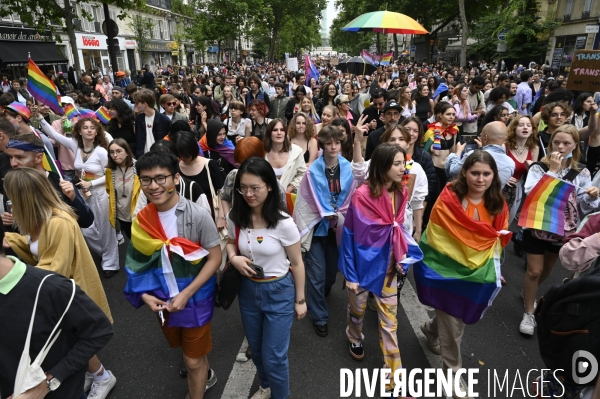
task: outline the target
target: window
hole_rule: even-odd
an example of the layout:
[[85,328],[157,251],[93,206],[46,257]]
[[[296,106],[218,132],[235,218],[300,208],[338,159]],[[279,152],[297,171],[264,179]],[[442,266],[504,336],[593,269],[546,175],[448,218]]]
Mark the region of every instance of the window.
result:
[[573,10],[574,0],[567,0],[564,20],[567,21],[571,19],[571,15]]
[[163,21],[159,20],[157,24],[158,29],[158,33],[159,33],[157,38],[162,39],[164,39],[164,32],[163,25]]
[[15,22],[19,22],[21,21],[20,18],[20,14],[16,13],[15,12],[12,16],[13,21]]
[[588,16],[590,12],[592,7],[593,0],[586,0],[585,3],[583,11],[588,13]]
[[85,32],[93,32],[94,30],[94,26],[93,21],[89,21],[84,15],[84,11],[85,12],[89,15],[90,15],[94,18],[95,18],[94,11],[93,7],[91,5],[81,4],[81,12],[82,30]]

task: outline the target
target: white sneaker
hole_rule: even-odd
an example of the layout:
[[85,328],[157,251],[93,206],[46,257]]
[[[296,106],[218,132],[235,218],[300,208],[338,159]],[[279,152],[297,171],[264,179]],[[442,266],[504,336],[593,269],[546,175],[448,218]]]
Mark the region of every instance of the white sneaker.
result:
[[88,394],[88,399],[105,399],[108,395],[116,383],[116,378],[109,369],[104,371],[109,374],[109,378],[106,380],[97,382],[95,381],[92,383],[89,395]]
[[270,399],[271,397],[271,391],[270,387],[266,388],[266,389],[259,386],[259,390],[250,398],[253,399]]
[[521,333],[528,335],[533,335],[535,330],[536,324],[533,314],[529,313],[524,313],[523,318],[520,324],[519,329]]
[[421,324],[420,328],[422,332],[425,336],[427,340],[429,350],[433,353],[437,355],[441,355],[441,349],[439,339],[438,337],[435,337],[429,334],[426,329],[426,323],[422,323],[424,324]]
[[87,393],[90,389],[93,382],[93,373],[86,372],[85,374],[84,391],[85,392]]
[[464,395],[461,395],[453,389],[452,396],[455,399],[471,399],[467,394],[467,389],[468,389],[462,378],[461,378],[459,382],[460,388],[461,391],[464,392]]

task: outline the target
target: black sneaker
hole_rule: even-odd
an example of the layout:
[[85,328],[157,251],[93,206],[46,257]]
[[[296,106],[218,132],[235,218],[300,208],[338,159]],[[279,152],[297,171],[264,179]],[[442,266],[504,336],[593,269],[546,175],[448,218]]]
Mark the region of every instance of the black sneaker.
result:
[[179,371],[180,376],[184,378],[187,378],[188,372],[186,365],[184,361],[183,360]]
[[217,382],[217,378],[216,374],[213,369],[209,369],[207,381],[205,391],[206,391],[214,386]]
[[113,277],[117,274],[119,270],[103,270],[103,275],[105,279],[109,279]]
[[358,343],[350,343],[349,346],[349,350],[351,355],[354,359],[359,361],[363,359],[364,357],[364,350],[361,342],[356,342]]

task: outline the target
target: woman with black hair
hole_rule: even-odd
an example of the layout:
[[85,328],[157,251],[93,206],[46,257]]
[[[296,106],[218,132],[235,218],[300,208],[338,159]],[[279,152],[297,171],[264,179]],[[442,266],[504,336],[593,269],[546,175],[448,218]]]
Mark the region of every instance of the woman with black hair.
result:
[[[486,125],[491,122],[500,121],[507,125],[510,119],[510,115],[508,110],[505,105],[495,105],[495,106],[487,110],[481,127],[483,128]],[[505,104],[509,105],[508,103],[504,103]]]
[[108,131],[114,139],[121,138],[127,142],[130,148],[136,148],[135,129],[135,117],[133,111],[126,102],[121,99],[114,99],[108,103],[108,111],[112,118],[109,122],[108,127]]
[[328,105],[334,106],[334,100],[338,94],[337,87],[332,83],[325,83],[322,88],[318,99],[315,103],[315,107],[317,114],[321,117],[324,108]]
[[247,80],[246,77],[242,76],[238,76],[236,79],[235,84],[234,96],[239,100],[241,101],[245,101],[246,95],[242,93],[243,89],[248,87],[246,85]]
[[336,127],[342,132],[345,138],[341,145],[341,149],[340,154],[347,160],[351,162],[353,155],[353,136],[350,125],[347,119],[339,117],[331,121],[330,125]]
[[294,95],[290,101],[288,101],[285,112],[285,116],[288,121],[292,119],[295,113],[297,113],[300,109],[301,104],[302,100],[306,95],[306,88],[302,85],[298,85],[294,91]]
[[417,88],[413,100],[413,107],[415,111],[415,115],[423,122],[424,122],[430,117],[434,114],[434,104],[433,100],[429,96],[429,89],[427,85],[420,84]]
[[217,164],[223,179],[227,176],[231,170],[235,169],[235,163],[233,157],[233,152],[235,148],[232,142],[227,137],[227,128],[225,124],[219,120],[212,119],[207,122],[207,132],[200,141],[200,146],[202,151],[207,159],[212,160]]
[[242,276],[239,292],[239,306],[245,334],[252,352],[252,360],[256,366],[261,385],[253,398],[263,398],[283,399],[290,397],[288,352],[293,318],[301,319],[306,315],[307,309],[305,298],[305,275],[300,246],[300,238],[297,226],[281,204],[277,179],[272,167],[263,159],[252,156],[241,165],[236,175],[233,205],[227,217],[228,237],[227,252],[229,260]]
[[197,113],[194,123],[197,132],[200,139],[206,132],[207,126],[207,121],[212,119],[216,119],[220,121],[220,115],[214,107],[213,102],[209,97],[201,96],[196,98],[195,106]]
[[573,114],[572,123],[579,129],[580,129],[588,125],[590,114],[590,110],[594,104],[593,93],[588,92],[584,92],[577,96],[573,104]]
[[510,96],[510,90],[503,86],[498,86],[490,91],[488,98],[486,112],[488,112],[496,106],[502,106],[508,110],[508,114],[511,115],[516,112],[512,106],[506,101]]
[[[216,162],[210,162],[209,159],[199,156],[198,151],[198,146],[193,134],[186,132],[179,132],[176,145],[180,160],[179,167],[180,175],[200,185],[204,193],[211,193],[211,186],[209,180],[209,173],[215,193],[221,190],[224,182],[224,178]],[[215,205],[219,204],[212,204],[212,194],[208,199],[215,221],[218,216],[218,212],[215,212]]]

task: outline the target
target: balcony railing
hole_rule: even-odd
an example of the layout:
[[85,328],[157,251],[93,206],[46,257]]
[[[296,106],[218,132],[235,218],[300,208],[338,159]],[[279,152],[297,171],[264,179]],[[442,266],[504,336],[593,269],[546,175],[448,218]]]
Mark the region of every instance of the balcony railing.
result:
[[566,22],[570,21],[571,19],[571,14],[565,14],[563,18],[563,21]]
[[582,14],[582,19],[586,19],[590,18],[590,11],[583,11]]
[[171,10],[171,1],[169,0],[146,0],[146,4],[149,5],[167,10]]

